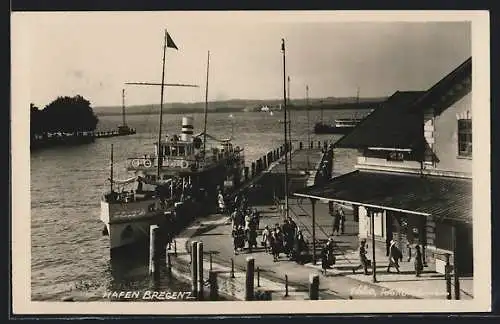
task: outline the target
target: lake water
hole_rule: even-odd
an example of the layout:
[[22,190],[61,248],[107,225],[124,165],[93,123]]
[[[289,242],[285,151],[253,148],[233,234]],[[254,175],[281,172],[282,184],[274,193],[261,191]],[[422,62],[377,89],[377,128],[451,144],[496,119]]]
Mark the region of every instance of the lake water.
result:
[[[50,148],[31,153],[31,260],[32,300],[58,300],[73,293],[87,300],[101,300],[107,290],[147,290],[153,286],[147,275],[147,260],[141,257],[110,261],[108,237],[102,235],[103,224],[99,221],[100,196],[108,187],[106,180],[109,176],[111,144],[114,144],[115,178],[120,179],[128,178],[124,162],[129,157],[140,156],[154,151],[153,144],[158,135],[158,115],[127,115],[127,124],[137,129],[137,135],[98,139],[94,143],[79,146]],[[209,113],[207,133],[220,138],[234,135],[234,144],[244,147],[247,164],[283,144],[283,115],[279,113],[242,112],[238,113]],[[307,143],[308,129],[311,129],[311,140],[337,140],[340,135],[313,135],[312,130],[314,123],[320,119],[320,111],[311,111],[309,127],[307,113],[291,111],[292,142],[301,141]],[[346,172],[352,169],[357,153],[350,150],[338,150],[336,154],[335,172]],[[180,133],[182,115],[165,114],[163,127],[164,133]],[[190,289],[186,284],[163,277],[154,289],[186,291]],[[121,122],[121,116],[99,116],[98,130],[115,129]],[[334,111],[325,111],[323,115],[324,121],[355,116],[355,112],[344,110]],[[194,118],[195,133],[203,130],[203,114],[191,114]],[[365,111],[357,113],[366,115]]]

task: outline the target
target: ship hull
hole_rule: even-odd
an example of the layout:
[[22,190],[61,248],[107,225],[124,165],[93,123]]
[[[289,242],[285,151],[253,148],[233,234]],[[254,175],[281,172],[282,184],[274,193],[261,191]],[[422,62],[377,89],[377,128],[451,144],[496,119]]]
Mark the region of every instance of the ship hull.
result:
[[[149,241],[149,229],[151,225],[158,225],[163,236],[167,236],[173,233],[177,233],[184,228],[195,218],[217,211],[217,190],[223,188],[228,177],[232,178],[230,188],[225,187],[230,191],[236,189],[240,184],[240,179],[242,171],[241,166],[237,167],[229,165],[220,165],[196,174],[191,174],[192,181],[197,186],[205,190],[206,195],[202,197],[194,195],[187,200],[165,209],[158,209],[159,201],[153,198],[146,200],[123,203],[112,203],[101,200],[101,220],[104,224],[110,240],[110,249],[114,250],[131,245],[143,243]],[[174,219],[169,215],[175,214]]]

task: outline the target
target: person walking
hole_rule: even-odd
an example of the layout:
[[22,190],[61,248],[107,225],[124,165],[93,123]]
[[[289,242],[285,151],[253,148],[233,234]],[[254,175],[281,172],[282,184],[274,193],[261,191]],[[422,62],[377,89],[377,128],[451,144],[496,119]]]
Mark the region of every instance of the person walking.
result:
[[389,262],[387,267],[387,271],[388,273],[392,272],[390,270],[391,266],[394,266],[398,274],[399,272],[400,274],[399,265],[399,261],[402,257],[402,254],[396,244],[396,241],[392,240],[391,239],[389,250]]
[[420,277],[420,275],[423,270],[423,265],[422,254],[420,250],[420,246],[416,244],[415,249],[415,257],[414,261],[415,273],[416,277]]
[[222,190],[219,190],[218,197],[218,201],[219,213],[224,214],[226,210],[224,195],[223,196]]
[[340,226],[340,216],[338,210],[338,208],[334,213],[333,217],[333,221],[332,236],[336,234],[336,233],[339,234]]
[[273,257],[273,261],[275,262],[279,261],[279,256],[280,252],[279,241],[277,231],[275,228],[271,233],[271,237],[270,235],[271,241],[271,248]]
[[366,244],[366,240],[364,239],[363,238],[360,242],[359,253],[360,262],[360,266],[357,268],[362,267],[364,271],[365,276],[366,275],[368,275],[368,267],[370,262],[367,258],[366,253],[367,255]]
[[339,222],[340,230],[340,234],[343,235],[345,230],[345,215],[342,207],[340,205],[338,210],[339,218]]
[[270,239],[270,235],[269,226],[268,228],[267,224],[262,232],[262,238],[261,243],[264,248],[265,252],[268,253],[270,248],[270,244],[269,243]]

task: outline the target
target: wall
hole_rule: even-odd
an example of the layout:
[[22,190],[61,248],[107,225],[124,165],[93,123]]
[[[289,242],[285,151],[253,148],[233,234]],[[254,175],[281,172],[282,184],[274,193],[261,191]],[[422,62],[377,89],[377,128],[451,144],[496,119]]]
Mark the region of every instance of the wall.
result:
[[[366,238],[370,237],[371,228],[370,217],[368,217],[367,209],[363,206],[359,206],[359,224],[358,222],[359,230],[359,238]],[[386,213],[385,211],[379,212],[375,214],[375,223],[374,227],[377,240],[385,240],[387,233],[386,226]]]
[[415,161],[389,161],[385,158],[379,158],[360,156],[362,157],[358,157],[358,164],[355,166],[359,169],[371,169],[385,171],[397,171],[406,172],[411,171],[420,172],[420,163]]
[[364,207],[360,206],[358,209],[359,221],[358,225],[359,227],[359,238],[368,238],[368,233],[370,224],[369,223],[369,219],[367,216],[367,211]]
[[[471,116],[471,93],[469,93],[450,107],[444,111],[441,115],[434,117],[433,148],[438,160],[435,165],[435,169],[446,171],[451,171],[469,174],[472,175],[472,159],[468,158],[458,157],[458,128],[457,115],[469,111]],[[427,126],[431,123],[429,119],[426,122]]]

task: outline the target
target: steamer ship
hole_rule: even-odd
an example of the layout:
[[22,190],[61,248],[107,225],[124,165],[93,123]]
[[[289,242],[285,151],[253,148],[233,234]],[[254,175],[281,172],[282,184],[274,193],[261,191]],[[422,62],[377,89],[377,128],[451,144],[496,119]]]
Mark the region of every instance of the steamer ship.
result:
[[[195,135],[193,116],[183,116],[181,134],[162,135],[162,115],[164,76],[163,72],[161,85],[163,91],[159,117],[160,123],[158,142],[154,143],[154,152],[128,158],[126,162],[126,170],[131,173],[131,178],[124,180],[115,180],[113,176],[113,147],[111,150],[110,189],[101,196],[101,206],[100,219],[104,224],[103,234],[109,236],[111,250],[148,240],[150,225],[158,225],[161,232],[173,233],[189,223],[193,217],[215,211],[218,191],[224,189],[233,189],[239,187],[245,162],[243,148],[233,146],[232,137],[225,139],[219,139],[207,134],[207,90],[205,95],[205,126],[203,131]],[[166,46],[174,48],[167,42],[173,42],[165,30],[163,65],[164,70]],[[207,89],[210,54],[208,52],[207,67]]]

